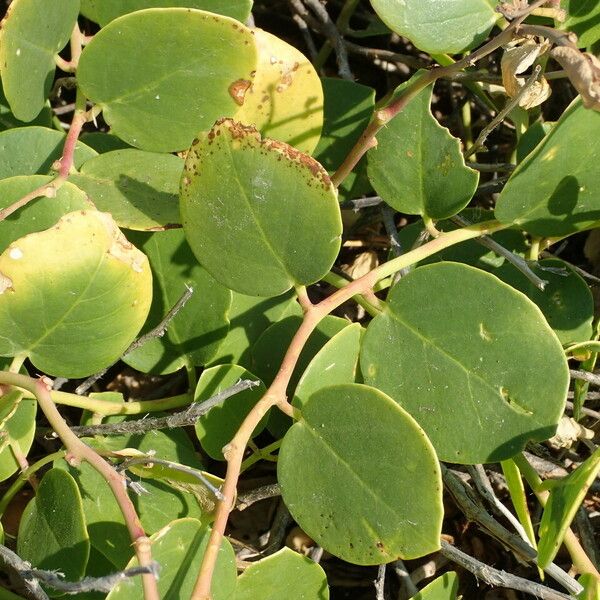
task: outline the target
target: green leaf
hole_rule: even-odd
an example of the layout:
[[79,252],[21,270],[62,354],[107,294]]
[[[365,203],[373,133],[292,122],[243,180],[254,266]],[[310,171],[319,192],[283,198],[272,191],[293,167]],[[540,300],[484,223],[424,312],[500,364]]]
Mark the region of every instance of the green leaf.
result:
[[301,420],[293,425],[284,438],[278,459],[278,477],[284,501],[294,518],[306,533],[327,551],[352,564],[375,565],[395,560],[417,558],[438,549],[443,514],[441,477],[435,452],[425,434],[409,414],[379,390],[358,384],[328,386],[317,391],[303,407]]
[[[55,130],[37,126],[21,127],[0,132],[0,154],[3,158],[0,162],[0,179],[18,175],[51,174],[53,164],[61,157],[65,139],[65,135]],[[97,155],[93,149],[80,142],[77,142],[74,157],[74,167],[79,168],[83,162]]]
[[433,116],[430,109],[432,85],[423,90],[397,115],[377,135],[378,145],[368,151],[368,174],[373,187],[388,205],[403,213],[418,214],[431,219],[447,218],[459,212],[466,206],[476,190],[479,177],[477,172],[466,166],[460,148],[460,141],[452,136],[447,129],[441,126]]
[[278,37],[261,29],[253,29],[258,52],[258,62],[256,72],[249,87],[245,84],[239,88],[240,108],[236,115],[236,120],[256,127],[263,135],[292,145],[302,152],[311,153],[317,145],[323,123],[323,92],[319,76],[308,59],[297,49]]
[[588,47],[600,40],[600,3],[596,0],[562,0],[561,5],[567,12],[567,18],[564,22],[556,24],[561,28],[574,33],[578,36],[578,47]]
[[[314,154],[315,158],[332,174],[339,167],[354,145],[368,124],[373,114],[375,95],[374,89],[354,82],[335,78],[323,78],[322,82],[324,97],[324,120],[322,134]],[[359,164],[342,183],[339,189],[340,196],[344,197],[352,192],[355,186],[363,185],[370,185],[364,174],[366,163],[362,158]],[[349,199],[358,197],[359,193],[355,195],[348,195]]]
[[56,570],[64,573],[66,581],[77,581],[83,576],[88,559],[90,547],[89,537],[86,529],[81,496],[75,480],[64,470],[54,468],[47,472],[42,479],[35,496],[26,507],[20,523],[17,541],[17,552],[21,558],[31,563],[34,567],[47,570]]
[[36,419],[37,402],[34,400],[22,398],[18,403],[11,417],[3,423],[0,441],[2,444],[2,450],[0,450],[0,481],[6,480],[18,470],[22,467],[15,458],[10,446],[14,444],[23,456],[27,456],[33,443],[36,426],[35,417]]
[[129,145],[116,136],[109,133],[105,133],[98,131],[91,131],[89,132],[85,132],[80,135],[79,140],[83,142],[89,147],[94,149],[97,153],[101,154],[117,150],[121,150],[131,148]]
[[[266,388],[261,381],[259,386],[241,392],[225,400],[197,420],[195,427],[196,435],[206,453],[215,460],[225,460],[221,449],[231,441],[245,418],[250,411],[266,392]],[[194,396],[194,402],[203,402],[218,393],[235,384],[241,379],[247,379],[259,381],[254,375],[238,365],[221,365],[204,370],[198,382]],[[253,432],[253,436],[258,435],[264,428],[266,420],[265,418]]]
[[458,592],[458,586],[459,582],[456,572],[448,572],[437,578],[412,597],[411,600],[456,600]]
[[167,152],[182,150],[188,147],[199,130],[209,128],[216,119],[225,115],[233,116],[239,107],[235,95],[236,87],[250,82],[252,71],[256,68],[257,56],[253,35],[249,29],[231,18],[186,8],[156,8],[130,13],[112,21],[97,33],[82,53],[77,74],[78,84],[85,95],[103,109],[103,117],[111,127],[111,131],[131,145],[145,150]]
[[[312,158],[281,142],[261,138],[256,129],[225,119],[219,121],[207,135],[203,134],[188,152],[181,190],[181,216],[188,241],[200,263],[221,283],[240,293],[259,296],[273,296],[281,294],[293,286],[314,283],[329,271],[340,248],[342,226],[336,192],[325,170]],[[311,249],[299,253],[298,248]]]
[[555,123],[551,122],[545,122],[537,121],[525,131],[517,142],[516,153],[517,163],[521,163],[538,145],[552,129]]
[[0,31],[0,70],[5,94],[15,116],[22,121],[31,121],[38,115],[44,106],[52,85],[55,69],[55,56],[68,42],[76,22],[79,10],[79,0],[63,0],[49,3],[44,0],[14,0],[9,7]]
[[186,285],[194,290],[192,296],[170,323],[165,334],[161,337],[154,338],[124,357],[124,361],[140,371],[164,374],[173,372],[185,366],[200,366],[206,364],[215,354],[228,329],[228,312],[231,301],[231,292],[212,278],[196,261],[186,241],[182,229],[177,229],[150,234],[130,234],[130,238],[148,257],[153,272],[154,292],[149,316],[142,332],[147,331],[157,326],[186,290]]
[[179,224],[178,188],[183,166],[183,159],[170,154],[161,154],[146,152],[134,149],[121,149],[101,154],[85,162],[78,173],[70,176],[70,181],[88,193],[98,210],[110,212],[120,227],[139,230],[150,230]]
[[545,506],[539,528],[538,559],[539,567],[543,569],[551,563],[556,555],[564,539],[565,534],[571,523],[589,488],[600,471],[600,447],[595,452],[570,474],[558,482],[554,482]]
[[579,98],[570,105],[550,132],[515,170],[500,195],[495,210],[496,218],[504,223],[516,224],[532,234],[543,237],[561,237],[596,226],[600,220],[600,189],[597,184],[600,174],[600,113],[583,108]]
[[293,314],[301,316],[302,311],[296,300],[296,295],[292,290],[279,296],[268,298],[243,295],[232,291],[232,303],[229,311],[230,327],[228,334],[219,347],[217,354],[212,360],[212,364],[237,364],[248,367],[251,363],[250,349],[264,331],[272,324],[285,317]]
[[[190,597],[193,589],[208,542],[210,530],[195,519],[186,518],[173,521],[151,537],[153,559],[161,565],[160,577],[158,581],[159,596],[163,600],[177,600]],[[214,574],[212,579],[211,596],[214,600],[230,600],[234,593],[236,582],[236,567],[234,551],[225,537],[221,544]],[[140,600],[144,599],[141,578],[137,577],[121,581],[109,594],[105,600]],[[130,568],[138,565],[137,560],[133,558],[127,566]]]
[[147,8],[166,7],[187,7],[204,10],[232,17],[240,21],[245,22],[249,16],[252,5],[252,0],[82,0],[81,12],[86,17],[104,26],[114,19],[125,14]]
[[288,548],[284,548],[274,554],[251,564],[238,578],[235,600],[280,600],[285,597],[291,600],[301,599],[320,600],[329,600],[329,592],[325,573],[319,565],[308,558],[297,553]]
[[299,408],[303,407],[313,393],[326,386],[345,383],[354,383],[356,379],[361,338],[364,331],[360,324],[356,323],[347,326],[329,340],[314,357],[304,371],[296,388],[293,404]]
[[48,374],[72,378],[88,376],[115,362],[136,336],[147,315],[151,298],[151,275],[146,257],[126,240],[108,214],[95,211],[80,211],[67,214],[51,229],[25,236],[13,242],[0,257],[0,330],[11,334],[0,338],[0,356],[11,356],[25,352],[36,368]]
[[492,3],[487,0],[417,0],[371,0],[371,4],[383,22],[398,34],[407,38],[419,49],[432,54],[450,53],[455,54],[478,45],[486,38],[498,15],[494,12]]
[[[0,250],[3,251],[10,243],[27,234],[42,231],[54,225],[65,214],[79,210],[87,210],[95,208],[84,192],[72,184],[67,182],[58,189],[54,197],[41,197],[36,199],[6,218],[0,222]],[[28,193],[39,187],[52,181],[52,177],[38,175],[12,177],[0,180],[0,209],[10,206]]]
[[488,273],[457,263],[438,263],[417,269],[401,279],[390,292],[387,309],[369,323],[361,351],[361,369],[367,383],[387,393],[412,414],[429,436],[441,460],[465,464],[487,463],[507,459],[522,450],[528,440],[540,441],[552,436],[563,410],[569,379],[566,360],[560,343],[537,307],[523,295]]
[[567,263],[558,259],[546,259],[539,261],[539,267],[532,267],[533,271],[540,277],[548,283],[543,291],[536,287],[524,274],[511,264],[507,263],[501,268],[495,271],[494,274],[513,287],[521,291],[539,306],[549,324],[555,332],[563,345],[590,340],[593,332],[592,323],[594,312],[594,302],[591,292],[586,283]]
[[579,576],[578,582],[585,588],[581,593],[577,595],[578,600],[600,600],[600,582],[595,574],[590,573],[586,573]]
[[[5,97],[1,81],[0,82],[0,131],[26,126],[26,123],[16,118],[12,112]],[[46,127],[51,127],[52,123],[53,114],[52,110],[47,103],[42,109],[38,116],[32,121],[30,121],[31,124]]]

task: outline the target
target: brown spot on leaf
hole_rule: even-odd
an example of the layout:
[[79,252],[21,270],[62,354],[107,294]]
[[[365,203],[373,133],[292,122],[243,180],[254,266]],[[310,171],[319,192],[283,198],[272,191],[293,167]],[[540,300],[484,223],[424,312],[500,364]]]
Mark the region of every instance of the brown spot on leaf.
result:
[[247,92],[251,85],[250,81],[243,79],[238,79],[229,86],[228,90],[230,95],[236,104],[242,106],[244,102],[246,92]]

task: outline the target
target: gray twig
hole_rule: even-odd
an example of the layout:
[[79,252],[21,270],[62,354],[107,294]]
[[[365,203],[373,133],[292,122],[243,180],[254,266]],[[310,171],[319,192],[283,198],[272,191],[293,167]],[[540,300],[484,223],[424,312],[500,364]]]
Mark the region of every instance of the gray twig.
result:
[[18,576],[29,593],[34,600],[50,600],[45,591],[42,589],[38,580],[31,578],[26,578],[23,573],[31,570],[31,564],[23,560],[15,553],[4,545],[0,545],[0,562],[2,563]]
[[576,513],[575,522],[581,543],[582,546],[585,552],[596,568],[598,568],[598,546],[594,538],[595,538],[594,529],[591,523],[586,509],[582,506],[580,506]]
[[[561,260],[567,264],[569,268],[573,270],[583,278],[588,280],[593,283],[600,284],[600,278],[565,260],[561,258]],[[556,258],[556,255],[551,253],[547,251],[542,251],[540,254],[542,258]]]
[[[530,267],[526,260],[505,248],[489,236],[485,235],[475,239],[477,242],[503,257],[525,275],[538,289],[543,290],[548,282],[540,278]],[[472,225],[470,222],[459,215],[455,215],[451,220],[457,224],[464,226]]]
[[[590,409],[586,407],[582,407],[581,410],[582,413],[595,419],[600,420],[600,412]],[[587,397],[590,400],[596,400],[600,399],[600,392],[588,392]],[[566,404],[566,408],[572,411],[574,408],[573,402],[567,400]],[[569,392],[568,397],[573,398],[575,393]]]
[[497,115],[483,128],[473,145],[464,153],[465,158],[469,157],[479,150],[484,148],[485,141],[490,134],[506,117],[519,103],[523,97],[538,80],[541,73],[541,66],[536,64],[532,74],[514,97],[507,102],[503,109],[499,111]]
[[585,381],[594,385],[600,386],[600,376],[593,373],[587,371],[570,369],[569,371],[571,379],[577,379]]
[[385,586],[386,568],[386,564],[381,564],[383,565],[379,565],[377,577],[375,581],[376,600],[385,600]]
[[[385,204],[382,207],[382,214],[384,226],[387,234],[390,240],[391,250],[395,257],[400,256],[403,251],[398,232],[394,218],[395,212],[392,208]],[[408,268],[401,269],[393,275],[393,282],[395,283],[409,272]]]
[[402,560],[398,559],[392,563],[392,565],[400,583],[400,588],[398,596],[399,600],[403,600],[406,598],[411,598],[418,593],[418,589],[411,579],[409,572]]
[[[338,74],[344,79],[353,81],[354,78],[350,69],[347,50],[342,36],[323,5],[317,0],[304,0],[304,3],[309,6],[312,12],[317,18],[317,29],[321,31],[328,39],[334,49],[338,65]],[[288,0],[295,13],[301,17],[305,22],[315,24],[315,20],[303,4],[301,0]]]
[[411,55],[403,54],[381,49],[365,47],[348,41],[344,41],[346,48],[350,53],[376,59],[384,60],[388,62],[403,64],[414,69],[423,69],[431,67],[431,62],[423,60]]
[[[187,286],[185,291],[177,302],[167,313],[160,323],[154,328],[134,341],[122,355],[125,356],[134,350],[140,347],[150,340],[157,337],[162,337],[165,333],[169,325],[174,318],[193,294],[193,289]],[[79,395],[83,394],[97,381],[104,376],[107,371],[117,362],[115,362],[99,372],[89,377],[76,388],[75,393]]]
[[356,212],[363,208],[371,207],[380,205],[384,201],[378,196],[369,197],[347,200],[340,203],[340,208],[345,209],[351,209]]
[[256,502],[281,495],[281,489],[278,483],[266,485],[250,491],[244,494],[238,495],[236,508],[241,511],[244,510]]
[[[491,535],[503,543],[524,560],[537,563],[537,552],[527,542],[517,535],[509,531],[498,522],[483,508],[478,505],[474,499],[472,490],[467,486],[451,471],[443,465],[441,465],[444,484],[462,511],[469,519],[478,523]],[[583,588],[576,580],[552,562],[544,571],[571,593],[580,593]]]
[[306,23],[302,17],[298,14],[294,14],[292,18],[296,23],[302,35],[308,50],[310,58],[313,63],[316,61],[318,55],[318,51],[314,42],[312,36],[308,27]]
[[205,414],[228,398],[248,389],[260,385],[259,381],[241,380],[234,385],[220,392],[203,402],[191,404],[187,409],[164,417],[154,417],[116,423],[110,423],[91,426],[75,426],[71,428],[72,432],[79,437],[98,435],[108,435],[137,434],[160,429],[170,429],[193,425],[199,417]]
[[545,586],[497,569],[477,560],[453,546],[444,540],[441,540],[441,547],[440,552],[449,559],[472,573],[478,578],[490,585],[517,590],[534,596],[543,600],[571,600],[571,596],[556,591]]

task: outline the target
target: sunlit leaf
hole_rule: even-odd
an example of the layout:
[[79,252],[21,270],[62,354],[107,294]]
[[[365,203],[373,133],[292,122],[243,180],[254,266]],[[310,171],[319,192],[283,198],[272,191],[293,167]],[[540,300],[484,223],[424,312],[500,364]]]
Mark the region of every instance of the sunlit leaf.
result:
[[199,130],[209,128],[218,117],[234,115],[239,106],[235,96],[235,87],[251,80],[251,73],[256,67],[257,57],[253,35],[244,25],[228,17],[186,8],[157,8],[134,12],[115,19],[97,33],[82,53],[77,74],[78,84],[85,95],[103,109],[103,115],[113,133],[132,145],[145,150],[168,152],[186,149]]
[[413,415],[429,436],[441,460],[466,464],[494,462],[508,458],[522,450],[528,440],[543,440],[552,436],[563,411],[569,379],[567,365],[561,344],[537,307],[527,298],[492,275],[475,268],[449,262],[420,267],[401,279],[388,296],[388,308],[368,325],[361,351],[361,369],[366,382],[386,392]]
[[426,586],[415,595],[411,597],[411,600],[456,600],[458,592],[458,578],[456,572],[451,571],[444,574],[436,579]]
[[15,116],[22,121],[31,121],[40,113],[50,92],[55,72],[55,56],[67,43],[73,30],[79,10],[79,0],[62,0],[58,2],[48,2],[44,0],[13,0],[3,21],[0,31],[0,71],[5,95]]
[[[341,221],[336,193],[325,170],[312,158],[281,142],[262,138],[254,129],[226,119],[218,121],[208,134],[202,134],[188,152],[181,190],[181,214],[186,237],[199,262],[219,281],[235,291],[249,295],[276,296],[296,285],[306,285],[319,280],[331,267],[339,251],[341,239]],[[310,248],[310,252],[299,252],[297,248]]]
[[504,223],[517,224],[530,233],[544,237],[563,236],[596,226],[600,219],[600,189],[597,183],[600,176],[600,113],[583,107],[580,101],[576,99],[562,115],[556,125],[517,168],[513,173],[498,199],[495,212],[497,219]]
[[108,214],[95,211],[81,211],[65,215],[50,229],[14,240],[0,257],[0,355],[7,356],[26,353],[37,368],[48,374],[67,377],[84,377],[112,364],[132,342],[146,318],[151,300],[151,275],[146,257],[126,240]]
[[[210,530],[195,519],[184,518],[173,521],[151,537],[152,549],[152,556],[161,566],[158,589],[161,600],[177,600],[190,597],[193,589],[208,542]],[[214,600],[231,600],[236,584],[236,569],[235,556],[230,544],[225,537],[221,544],[212,581],[211,596]],[[107,596],[107,600],[143,600],[144,596],[140,577],[122,580]],[[137,560],[133,559],[127,566],[132,567],[138,565]]]
[[2,431],[4,435],[0,442],[2,446],[0,453],[0,481],[4,481],[22,467],[15,457],[10,445],[14,445],[23,456],[27,456],[33,443],[36,426],[35,418],[36,420],[37,402],[34,400],[22,398],[19,402],[9,419],[3,424]]
[[285,547],[272,555],[253,563],[238,577],[235,600],[281,600],[281,598],[296,599],[304,598],[312,600],[329,600],[329,591],[325,573],[319,565],[308,558],[297,553]]
[[323,388],[313,394],[302,410],[302,418],[287,432],[280,450],[278,464],[278,476],[284,500],[292,515],[305,532],[327,551],[351,563],[366,565],[419,557],[438,549],[443,511],[441,478],[436,455],[426,435],[409,414],[379,390],[358,384],[346,384]]
[[561,0],[561,7],[567,11],[567,18],[564,22],[557,24],[561,27],[578,35],[578,45],[581,47],[586,47],[596,43],[600,38],[600,4],[595,0]]

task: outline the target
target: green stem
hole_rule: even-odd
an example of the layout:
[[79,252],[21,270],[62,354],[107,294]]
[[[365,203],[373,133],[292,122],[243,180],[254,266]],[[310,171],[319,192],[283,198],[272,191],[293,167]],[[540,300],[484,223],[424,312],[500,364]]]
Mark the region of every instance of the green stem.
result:
[[18,373],[21,369],[21,368],[27,357],[27,354],[19,354],[14,357],[8,370],[13,373]]
[[[565,534],[564,540],[564,544],[570,554],[574,567],[580,574],[589,573],[600,579],[600,574],[581,546],[572,529],[568,528]],[[537,473],[522,453],[519,453],[512,459],[526,480],[542,506],[545,507],[550,493],[542,488],[542,480]]]
[[65,450],[60,450],[44,457],[30,466],[25,470],[20,473],[18,477],[0,500],[0,518],[4,513],[14,497],[24,486],[27,482],[30,476],[34,474],[47,464],[65,456],[66,452]]
[[[361,294],[357,294],[351,298],[360,306],[363,307],[368,314],[374,317],[382,311],[370,302]],[[350,282],[343,277],[331,271],[322,278],[322,280],[339,289],[341,289],[348,285]]]
[[266,460],[276,462],[277,458],[272,456],[272,452],[279,449],[283,440],[278,440],[263,448],[253,448],[253,454],[241,463],[240,472],[241,473],[245,471],[260,460]]
[[[59,391],[52,391],[51,396],[54,403],[83,409],[99,414],[107,416],[112,415],[135,415],[168,410],[188,406],[193,402],[193,398],[192,394],[188,393],[166,398],[155,400],[124,402],[116,402],[97,399]],[[34,398],[34,395],[26,390],[25,397]],[[0,379],[4,373],[0,372]]]

